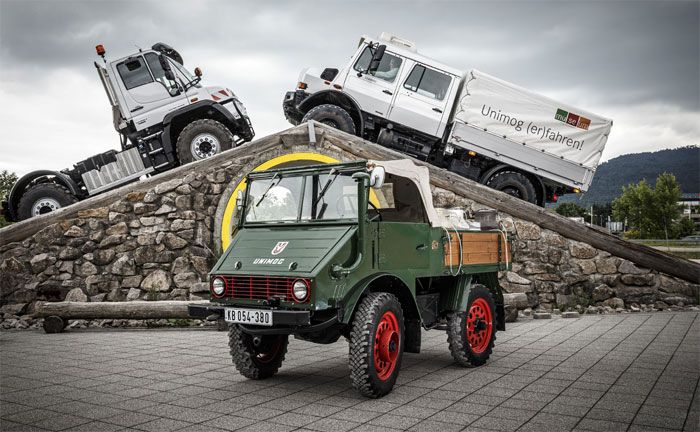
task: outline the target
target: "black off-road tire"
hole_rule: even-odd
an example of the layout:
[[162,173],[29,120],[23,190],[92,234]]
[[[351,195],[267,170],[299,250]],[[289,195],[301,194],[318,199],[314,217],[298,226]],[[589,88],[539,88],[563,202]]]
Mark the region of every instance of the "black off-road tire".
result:
[[28,219],[34,216],[32,212],[34,206],[41,198],[46,198],[58,203],[58,206],[54,208],[47,206],[47,213],[72,204],[78,201],[78,198],[73,195],[66,187],[51,182],[39,183],[26,190],[20,199],[17,214],[19,220],[23,220]]
[[244,376],[250,379],[259,380],[268,378],[274,375],[280,368],[287,352],[288,344],[288,335],[271,335],[261,336],[265,344],[270,344],[274,347],[266,351],[268,352],[257,350],[253,343],[253,336],[244,333],[238,325],[232,324],[229,328],[229,345],[233,363],[238,371]]
[[[349,340],[349,362],[351,385],[366,397],[377,398],[387,394],[392,390],[400,370],[404,344],[404,319],[400,302],[392,293],[371,293],[362,299],[355,313]],[[393,369],[384,368],[384,372],[389,374],[381,378],[375,362],[378,327],[389,312],[394,315],[399,333],[395,360],[388,363],[393,364]]]
[[537,204],[537,192],[532,182],[528,177],[521,173],[513,171],[501,171],[490,177],[486,183],[486,185],[492,188],[516,197],[533,204]]
[[[209,119],[200,119],[188,124],[179,134],[176,145],[178,158],[181,165],[192,162],[196,160],[204,159],[220,153],[233,147],[235,140],[231,131],[221,123],[215,120]],[[208,156],[197,155],[192,148],[193,140],[202,134],[213,136],[218,142],[217,148]]]
[[[490,356],[496,339],[497,323],[497,311],[495,302],[492,294],[489,289],[482,285],[476,284],[470,289],[467,307],[466,311],[459,311],[451,313],[448,317],[447,333],[449,346],[450,351],[454,360],[460,365],[469,367],[474,366],[479,366],[485,363]],[[490,324],[491,331],[489,337],[483,337],[483,344],[476,346],[476,351],[470,344],[467,326],[467,322],[470,318],[469,313],[476,302],[483,307],[485,304],[490,310],[490,314],[492,318]]]
[[311,120],[319,122],[351,134],[355,134],[355,124],[350,114],[344,109],[338,106],[330,104],[325,104],[314,107],[303,116],[302,123]]

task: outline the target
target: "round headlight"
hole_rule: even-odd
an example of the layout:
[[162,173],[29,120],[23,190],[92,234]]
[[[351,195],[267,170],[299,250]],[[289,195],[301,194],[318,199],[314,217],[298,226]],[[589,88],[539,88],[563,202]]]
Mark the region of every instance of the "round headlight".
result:
[[307,299],[309,292],[307,283],[303,280],[296,280],[293,285],[293,294],[295,299],[299,302],[301,302]]
[[219,297],[223,296],[223,295],[225,291],[225,283],[223,279],[218,277],[212,281],[212,285],[211,286],[212,292],[215,296]]

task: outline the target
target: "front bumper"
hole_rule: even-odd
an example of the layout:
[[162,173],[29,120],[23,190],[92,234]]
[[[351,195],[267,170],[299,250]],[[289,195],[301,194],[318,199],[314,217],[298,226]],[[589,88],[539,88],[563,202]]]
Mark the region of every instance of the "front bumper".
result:
[[232,115],[228,118],[233,124],[235,129],[234,133],[240,137],[244,143],[252,140],[255,135],[253,127],[247,112],[241,102],[236,99],[231,99],[221,104]]
[[288,121],[294,125],[298,125],[301,121],[304,115],[304,113],[297,107],[310,95],[302,90],[298,90],[294,91],[286,92],[283,102],[283,109],[285,117]]
[[[268,327],[244,325],[239,325],[243,331],[249,334],[261,335],[272,334],[296,334],[311,333],[321,331],[339,322],[337,315],[325,321],[312,324],[310,311],[293,311],[289,310],[273,309],[273,327]],[[191,318],[198,319],[218,319],[223,318],[225,306],[211,305],[188,305],[188,314]]]

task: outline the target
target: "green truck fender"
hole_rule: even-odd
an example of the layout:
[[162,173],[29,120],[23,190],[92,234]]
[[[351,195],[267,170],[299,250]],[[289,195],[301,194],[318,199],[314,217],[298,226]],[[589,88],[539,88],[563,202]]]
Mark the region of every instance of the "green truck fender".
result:
[[395,295],[400,301],[404,315],[405,338],[404,351],[414,353],[420,353],[421,337],[421,316],[415,298],[415,288],[398,276],[391,273],[381,272],[368,276],[356,284],[343,299],[342,322],[346,324],[350,324],[361,299],[369,292],[387,292]]

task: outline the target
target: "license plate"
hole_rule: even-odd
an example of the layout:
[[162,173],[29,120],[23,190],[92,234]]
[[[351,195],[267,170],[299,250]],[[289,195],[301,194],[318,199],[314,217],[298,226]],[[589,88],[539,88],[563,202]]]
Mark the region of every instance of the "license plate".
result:
[[268,310],[231,308],[225,308],[225,321],[233,323],[258,325],[261,326],[272,326],[273,322],[272,311]]

